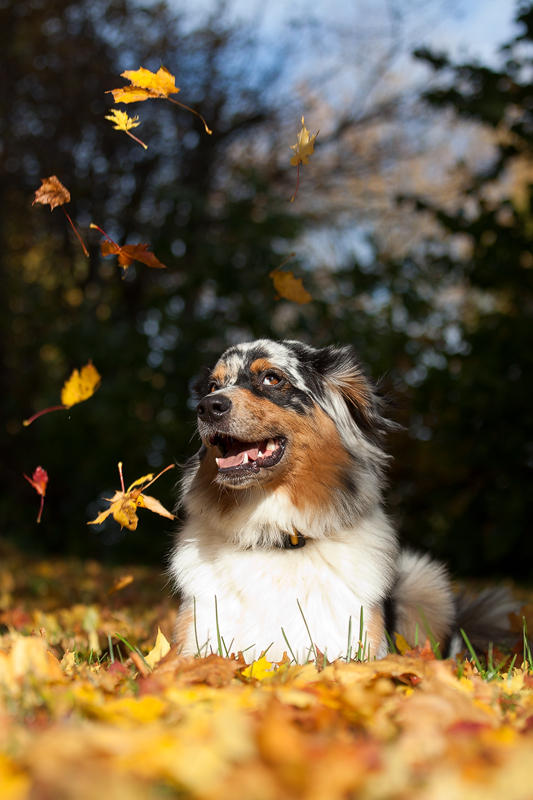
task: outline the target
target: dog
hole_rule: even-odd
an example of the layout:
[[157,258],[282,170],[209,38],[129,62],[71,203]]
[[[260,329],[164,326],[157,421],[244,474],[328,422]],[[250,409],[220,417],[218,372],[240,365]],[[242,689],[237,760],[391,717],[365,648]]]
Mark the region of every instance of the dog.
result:
[[465,648],[457,631],[465,626],[470,639],[478,649],[504,634],[511,605],[506,594],[498,589],[471,601],[455,596],[446,567],[427,556],[400,548],[396,530],[384,509],[385,472],[389,458],[382,446],[385,434],[401,427],[386,417],[387,401],[369,378],[352,346],[315,348],[297,341],[274,341],[263,339],[230,347],[212,369],[206,369],[194,386],[201,448],[185,467],[178,512],[184,521],[171,557],[170,572],[181,599],[175,630],[175,642],[183,655],[245,651],[254,658],[268,648],[268,660],[280,661],[288,651],[296,662],[305,662],[317,649],[333,660],[364,652],[364,658],[381,658],[388,652],[388,639],[398,632],[411,645],[432,635],[443,653]]

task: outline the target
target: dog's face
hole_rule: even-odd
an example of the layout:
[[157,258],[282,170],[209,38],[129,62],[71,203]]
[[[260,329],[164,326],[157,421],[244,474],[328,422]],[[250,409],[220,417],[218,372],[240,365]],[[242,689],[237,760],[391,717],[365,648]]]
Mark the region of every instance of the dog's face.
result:
[[274,487],[290,480],[300,486],[317,484],[322,473],[331,486],[349,484],[358,456],[354,443],[358,439],[371,447],[387,424],[380,412],[381,401],[351,348],[326,348],[318,350],[294,341],[274,342],[267,339],[231,347],[222,356],[213,369],[207,370],[195,386],[199,433],[214,470],[213,480],[221,486],[239,488],[257,485]]

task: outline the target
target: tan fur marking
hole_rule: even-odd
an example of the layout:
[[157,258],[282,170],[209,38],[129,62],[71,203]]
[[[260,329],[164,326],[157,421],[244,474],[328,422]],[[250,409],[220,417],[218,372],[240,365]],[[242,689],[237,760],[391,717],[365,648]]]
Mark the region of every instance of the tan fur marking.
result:
[[258,374],[264,371],[275,369],[269,360],[261,358],[262,359],[257,359],[252,363],[250,367],[250,371],[255,374]]
[[174,632],[174,641],[177,645],[178,653],[185,646],[194,623],[194,616],[192,604],[183,602],[180,605],[177,616]]
[[365,625],[368,632],[368,638],[369,648],[365,654],[365,656],[371,658],[379,652],[380,647],[384,634],[384,621],[382,608],[379,605],[368,612],[368,623]]
[[215,370],[212,375],[212,380],[217,382],[219,385],[223,386],[226,378],[227,373],[226,371],[226,367],[224,363],[221,363],[216,366]]
[[366,381],[362,375],[356,372],[351,374],[341,375],[334,383],[348,401],[352,402],[362,409],[366,409],[368,407],[370,400],[369,390]]
[[[342,485],[343,476],[349,472],[350,458],[341,443],[336,426],[331,418],[316,405],[310,413],[302,414],[282,408],[265,398],[259,398],[246,389],[239,389],[231,392],[232,407],[230,423],[226,432],[242,440],[259,441],[280,435],[288,438],[287,450],[271,481],[262,485],[265,491],[274,491],[282,487],[288,494],[293,504],[300,509],[322,509],[330,503],[333,491]],[[215,457],[211,449],[204,459],[198,476],[205,489],[215,494],[214,500],[223,505],[219,507],[223,514],[234,506],[235,500],[234,490],[221,490],[218,485],[211,485],[216,473]]]

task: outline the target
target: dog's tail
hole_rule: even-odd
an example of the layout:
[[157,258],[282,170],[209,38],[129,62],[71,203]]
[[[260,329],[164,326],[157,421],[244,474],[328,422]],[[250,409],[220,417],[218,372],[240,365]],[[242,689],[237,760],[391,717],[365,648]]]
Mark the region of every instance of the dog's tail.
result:
[[431,633],[438,644],[442,655],[452,657],[466,649],[466,643],[461,633],[463,629],[472,647],[478,652],[487,651],[490,641],[494,644],[511,644],[509,613],[518,611],[520,604],[512,600],[508,590],[503,588],[488,589],[473,597],[466,593],[454,594],[449,575],[445,567],[426,554],[418,554],[405,549],[400,555],[396,584],[393,591],[393,621],[394,631],[400,633],[411,645],[415,642],[417,627],[419,643]]
[[485,589],[475,597],[464,591],[455,597],[456,611],[452,634],[448,646],[448,655],[452,657],[465,650],[466,644],[461,629],[476,652],[487,652],[490,643],[497,645],[512,645],[517,636],[510,633],[509,613],[519,611],[520,603],[514,601],[506,588]]

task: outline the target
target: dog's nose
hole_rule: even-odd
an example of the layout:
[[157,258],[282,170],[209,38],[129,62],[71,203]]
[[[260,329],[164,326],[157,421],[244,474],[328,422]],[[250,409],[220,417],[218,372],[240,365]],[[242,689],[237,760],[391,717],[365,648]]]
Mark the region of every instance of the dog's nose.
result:
[[218,420],[231,409],[232,404],[230,399],[224,395],[207,395],[197,406],[197,412],[199,419],[208,422],[214,422]]

